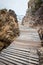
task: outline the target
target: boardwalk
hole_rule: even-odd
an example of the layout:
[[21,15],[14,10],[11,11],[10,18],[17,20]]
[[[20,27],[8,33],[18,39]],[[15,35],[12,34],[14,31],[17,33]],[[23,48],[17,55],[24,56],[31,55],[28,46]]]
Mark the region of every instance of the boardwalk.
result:
[[17,42],[19,44],[20,43],[22,45],[29,47],[40,47],[41,43],[39,36],[36,30],[31,28],[27,28],[23,26],[21,26],[20,29],[21,33],[20,31],[20,36],[17,38],[15,42]]
[[36,30],[31,28],[27,28],[22,26],[20,28],[20,36],[7,48],[3,50],[0,54],[0,65],[39,65],[39,57],[37,51],[37,49],[41,46],[40,39]]

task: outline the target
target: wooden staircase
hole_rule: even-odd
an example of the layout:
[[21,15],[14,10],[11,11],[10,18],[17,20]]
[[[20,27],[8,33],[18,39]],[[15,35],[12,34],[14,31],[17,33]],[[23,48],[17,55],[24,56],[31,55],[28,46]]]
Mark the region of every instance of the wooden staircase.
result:
[[[3,50],[0,55],[0,62],[4,64],[2,65],[31,65],[31,64],[35,65],[39,65],[39,57],[37,53],[37,49],[33,48],[30,48],[26,49],[17,47],[17,49],[15,45],[15,44],[12,43],[8,48]],[[12,46],[13,46],[13,47],[12,48]]]
[[39,62],[39,58],[38,51],[37,51],[41,44],[40,41],[40,39],[36,30],[34,29],[29,28],[29,29],[22,26],[21,28],[20,26],[20,32],[21,30],[20,35],[12,44],[11,42],[11,45],[9,47],[3,50],[2,51],[0,54],[0,65],[40,65]]

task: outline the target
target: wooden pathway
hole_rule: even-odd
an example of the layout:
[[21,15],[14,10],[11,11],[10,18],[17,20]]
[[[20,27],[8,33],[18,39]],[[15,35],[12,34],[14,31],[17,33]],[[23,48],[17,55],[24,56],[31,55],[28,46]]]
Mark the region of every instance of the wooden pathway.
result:
[[29,29],[22,26],[20,28],[21,33],[20,31],[20,36],[7,48],[3,50],[2,51],[0,54],[0,65],[39,65],[39,56],[37,50],[41,45],[40,40],[40,39],[36,30],[34,29],[29,28]]

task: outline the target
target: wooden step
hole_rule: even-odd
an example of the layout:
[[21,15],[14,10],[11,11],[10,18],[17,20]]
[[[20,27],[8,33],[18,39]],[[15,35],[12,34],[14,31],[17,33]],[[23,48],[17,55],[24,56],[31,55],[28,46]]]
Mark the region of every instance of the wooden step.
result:
[[[14,63],[1,59],[0,62],[1,65],[14,65]],[[16,63],[15,65],[17,65]],[[2,63],[4,64],[1,64]]]
[[[38,55],[30,52],[25,52],[14,49],[15,50],[9,49],[12,51],[10,51],[7,49],[6,51],[5,49],[4,53],[11,53],[16,54],[23,55],[28,57],[39,58]],[[3,53],[3,52],[2,52],[2,53]]]
[[[29,59],[34,61],[38,61],[39,63],[39,59],[28,55],[29,56],[26,55],[14,53],[8,52],[4,52],[1,54],[8,54],[13,56],[17,56],[21,58],[23,58],[29,60]],[[37,57],[37,56],[36,55],[36,57]]]
[[3,62],[7,64],[11,64],[9,63],[13,64],[16,63],[14,64],[21,65],[28,65],[30,64],[28,63],[33,64],[39,65],[39,58],[36,52],[36,54],[35,54],[31,52],[30,51],[25,49],[22,49],[18,48],[20,49],[14,48],[13,49],[9,47],[8,48],[1,52],[0,57],[0,61],[1,63],[3,59],[4,61]]
[[1,54],[1,57],[0,58],[4,59],[5,58],[11,60],[16,61],[20,63],[20,62],[23,63],[27,64],[28,63],[39,64],[39,62],[35,60],[22,58],[20,57],[14,56],[10,54],[6,54],[5,53]]

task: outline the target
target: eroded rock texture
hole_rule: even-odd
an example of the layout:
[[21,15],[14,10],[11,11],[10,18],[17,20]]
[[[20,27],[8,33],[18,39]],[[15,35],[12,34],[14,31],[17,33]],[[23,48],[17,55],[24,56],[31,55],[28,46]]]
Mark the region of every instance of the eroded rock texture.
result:
[[0,50],[4,47],[6,47],[13,41],[15,37],[19,35],[19,28],[17,18],[15,12],[12,10],[11,10],[4,9],[0,10]]
[[28,8],[26,14],[23,19],[22,22],[23,25],[28,26],[34,27],[39,26],[43,26],[43,0],[30,0],[28,3]]

